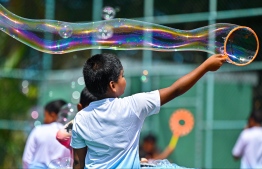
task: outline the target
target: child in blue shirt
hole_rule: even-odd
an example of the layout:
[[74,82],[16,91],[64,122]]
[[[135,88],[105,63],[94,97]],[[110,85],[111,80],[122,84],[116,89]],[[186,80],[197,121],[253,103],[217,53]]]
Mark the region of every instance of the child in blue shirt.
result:
[[213,55],[193,71],[179,79],[169,87],[145,93],[139,93],[123,98],[119,98],[124,92],[126,85],[126,81],[124,77],[124,71],[120,60],[113,54],[104,54],[95,55],[88,59],[84,65],[83,72],[85,83],[87,88],[98,100],[93,102],[77,114],[74,120],[71,144],[74,150],[74,168],[140,168],[139,154],[138,153],[140,132],[144,121],[146,117],[158,113],[162,105],[166,103],[189,90],[203,75],[209,71],[215,71],[221,67],[226,60],[226,57],[219,54]]

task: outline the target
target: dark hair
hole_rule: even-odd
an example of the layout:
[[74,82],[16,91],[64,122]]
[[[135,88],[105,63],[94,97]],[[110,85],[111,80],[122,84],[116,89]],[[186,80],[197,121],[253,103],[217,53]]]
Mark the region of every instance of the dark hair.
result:
[[255,110],[253,111],[252,111],[249,117],[249,119],[252,119],[257,123],[261,124],[262,122],[262,110]]
[[151,134],[149,134],[145,136],[143,140],[143,142],[149,142],[156,143],[157,139],[155,135]]
[[44,108],[46,111],[50,113],[53,112],[57,114],[58,114],[60,110],[63,105],[68,104],[63,100],[55,100],[53,101],[52,101],[46,104]]
[[82,91],[80,97],[80,101],[79,101],[82,106],[83,107],[87,107],[92,101],[96,101],[98,99],[90,93],[87,89],[86,86]]
[[123,67],[120,61],[117,57],[117,56],[113,54],[104,53],[102,54],[97,54],[88,59],[85,63],[83,69],[83,74],[85,82],[85,84],[88,90],[95,96],[99,98],[99,97],[103,97],[107,90],[110,82],[111,81],[117,82],[120,74]]

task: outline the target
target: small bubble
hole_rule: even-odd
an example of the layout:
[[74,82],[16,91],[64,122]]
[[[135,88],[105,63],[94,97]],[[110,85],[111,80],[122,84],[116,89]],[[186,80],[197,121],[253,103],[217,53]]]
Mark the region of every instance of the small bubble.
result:
[[84,85],[85,81],[84,83],[84,78],[83,77],[79,77],[77,81],[79,85]]
[[36,127],[41,125],[41,122],[37,120],[37,121],[34,122],[34,126]]
[[77,112],[77,110],[76,106],[70,103],[68,104],[63,106],[60,110],[58,114],[58,119],[57,121],[63,124],[66,124],[67,123],[74,118]]
[[75,82],[73,82],[75,81],[71,82],[71,88],[75,88]]
[[75,90],[72,94],[73,99],[79,99],[80,95],[80,92],[76,91]]
[[66,24],[61,24],[60,27],[61,27],[59,31],[59,35],[63,38],[68,38],[72,35],[73,31],[72,27],[70,25]]
[[102,16],[105,20],[109,20],[114,18],[116,13],[115,9],[111,7],[107,6],[106,8],[105,6],[102,12]]
[[111,26],[107,25],[101,25],[103,26],[99,26],[97,29],[97,37],[100,39],[107,39],[112,37],[113,35],[113,30]]
[[49,97],[53,97],[53,92],[51,91],[49,91]]
[[33,119],[37,119],[39,115],[37,111],[32,111],[31,116]]
[[22,93],[27,94],[29,91],[28,87],[24,88],[22,88]]
[[224,52],[224,47],[220,47],[219,49],[221,54],[222,53]]
[[143,75],[147,76],[148,74],[148,70],[144,70],[143,73]]
[[145,83],[148,81],[148,77],[144,75],[141,76],[141,81]]
[[25,81],[22,81],[22,87],[24,88],[28,87],[29,83],[27,80],[23,80]]

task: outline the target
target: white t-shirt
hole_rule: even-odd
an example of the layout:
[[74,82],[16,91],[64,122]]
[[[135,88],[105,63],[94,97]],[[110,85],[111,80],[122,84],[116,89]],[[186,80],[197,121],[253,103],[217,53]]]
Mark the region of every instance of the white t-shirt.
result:
[[85,160],[85,168],[140,168],[140,164],[138,150],[140,132],[144,121],[147,116],[158,113],[160,109],[160,100],[159,91],[158,90],[146,93],[141,93],[122,98],[109,98],[93,102],[87,107],[78,113],[77,114],[74,121],[72,133],[71,146],[76,149],[82,148],[87,146],[88,148],[87,154]]
[[253,128],[244,129],[246,130],[242,131],[233,149],[232,153],[234,156],[241,157],[241,168],[262,168],[262,127],[251,127]]
[[66,157],[70,157],[70,150],[66,148],[62,145],[56,140],[56,135],[58,130],[63,128],[63,125],[59,123],[55,122],[54,122],[50,124],[44,124],[40,126],[35,127],[30,134],[27,140],[23,155],[23,167],[26,168],[47,168],[48,166],[51,161],[56,159]]

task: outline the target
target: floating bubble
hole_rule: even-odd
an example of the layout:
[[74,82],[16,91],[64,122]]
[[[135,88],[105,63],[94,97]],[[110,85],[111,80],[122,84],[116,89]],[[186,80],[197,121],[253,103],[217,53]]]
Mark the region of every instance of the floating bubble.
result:
[[61,24],[60,26],[59,35],[63,38],[68,38],[72,35],[73,31],[72,27],[70,25],[66,24]]
[[102,25],[98,27],[97,30],[97,35],[98,39],[102,39],[103,40],[111,38],[113,35],[113,30],[111,26],[107,25]]
[[148,77],[144,75],[141,76],[141,81],[145,83],[146,82],[148,82]]
[[49,97],[53,97],[53,91],[49,91]]
[[26,80],[23,80],[22,82],[22,86],[23,88],[27,88],[29,84],[30,83]]
[[37,121],[34,122],[34,126],[36,127],[41,125],[41,122],[37,120]]
[[147,76],[148,74],[148,70],[143,70],[143,75]]
[[29,88],[27,87],[23,88],[22,89],[22,93],[27,94],[29,92]]
[[84,85],[85,81],[84,83],[84,78],[83,77],[79,77],[77,81],[79,85]]
[[[259,47],[259,41],[257,35],[251,28],[227,23],[219,23],[191,30],[180,30],[156,24],[128,19],[111,19],[102,21],[86,23],[66,23],[54,20],[33,20],[20,17],[10,12],[0,5],[0,27],[5,28],[1,30],[11,36],[15,35],[15,39],[37,50],[48,53],[55,54],[60,54],[89,49],[103,49],[126,50],[142,50],[165,51],[200,51],[207,52],[211,54],[223,54],[228,56],[228,62],[241,66],[251,63],[257,55]],[[53,36],[53,39],[49,39],[44,36],[40,36],[38,32],[51,35],[56,35],[59,30],[62,35],[61,37]],[[214,43],[210,43],[210,37],[215,37]],[[223,51],[221,47],[225,47]]]
[[68,105],[63,106],[60,110],[58,114],[58,120],[56,120],[60,123],[65,124],[72,120],[75,116],[77,112],[77,110],[76,106],[70,103],[66,104]]
[[74,89],[75,88],[75,84],[76,84],[73,80],[71,83],[71,88]]
[[72,94],[73,99],[79,99],[80,97],[80,92],[76,91],[75,90]]
[[104,6],[102,13],[102,15],[103,19],[108,20],[113,19],[115,17],[116,13],[115,9],[109,6],[105,7]]
[[36,111],[32,111],[31,116],[33,119],[37,119],[39,115],[40,114]]
[[63,157],[65,158],[61,158],[53,160],[52,160],[48,166],[49,169],[71,169],[73,166],[73,159],[70,157]]

